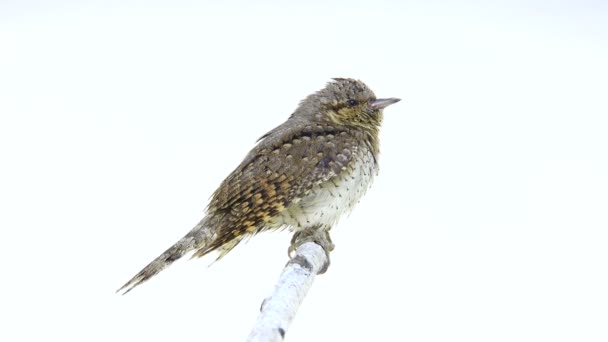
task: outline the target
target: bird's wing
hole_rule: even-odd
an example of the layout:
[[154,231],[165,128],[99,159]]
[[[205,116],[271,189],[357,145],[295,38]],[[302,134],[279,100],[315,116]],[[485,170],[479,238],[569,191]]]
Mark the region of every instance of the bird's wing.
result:
[[357,136],[347,129],[328,124],[297,123],[289,121],[267,134],[244,160],[222,183],[212,196],[208,209],[210,213],[222,213],[226,218],[224,226],[220,230],[215,241],[196,252],[194,256],[201,256],[224,245],[230,246],[231,242],[242,239],[244,235],[258,233],[270,220],[288,207],[295,200],[301,198],[311,191],[314,186],[327,181],[339,174],[353,158],[360,143]]

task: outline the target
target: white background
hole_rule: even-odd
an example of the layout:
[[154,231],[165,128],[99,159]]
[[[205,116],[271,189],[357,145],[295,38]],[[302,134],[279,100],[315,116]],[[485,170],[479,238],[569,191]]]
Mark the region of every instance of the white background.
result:
[[355,211],[334,229],[335,250],[329,272],[318,278],[287,334],[287,341],[608,341],[608,4],[604,1],[404,2],[376,1],[308,2],[300,4],[232,2],[210,5],[195,1],[35,2],[3,0],[0,4],[0,319],[0,341],[243,341],[287,259],[288,232],[261,235],[240,246],[219,263],[207,267],[213,258],[180,262],[126,296],[114,295],[116,289],[198,222],[209,196],[261,135],[286,119],[304,96],[323,87],[332,76],[363,79],[379,96],[403,98],[385,111],[380,176]]

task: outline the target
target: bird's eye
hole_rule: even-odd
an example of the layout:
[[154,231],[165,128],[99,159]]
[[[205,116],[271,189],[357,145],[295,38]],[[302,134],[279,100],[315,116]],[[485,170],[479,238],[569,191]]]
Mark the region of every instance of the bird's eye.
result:
[[359,104],[358,103],[356,100],[350,99],[349,101],[348,99],[348,105],[351,107],[353,107]]

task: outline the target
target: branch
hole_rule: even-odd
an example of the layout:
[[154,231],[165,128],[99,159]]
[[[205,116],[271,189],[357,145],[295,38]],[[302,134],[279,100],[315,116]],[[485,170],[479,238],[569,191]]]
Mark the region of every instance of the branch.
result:
[[315,277],[328,261],[327,254],[321,246],[313,242],[306,242],[297,248],[295,254],[287,264],[282,272],[272,295],[263,301],[258,318],[246,342],[268,342],[283,341],[284,336],[287,329],[294,318],[298,308],[311,286]]

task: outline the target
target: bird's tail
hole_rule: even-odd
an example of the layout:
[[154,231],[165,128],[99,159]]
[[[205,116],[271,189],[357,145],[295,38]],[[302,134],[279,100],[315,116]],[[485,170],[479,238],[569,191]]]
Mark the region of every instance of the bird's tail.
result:
[[186,254],[201,245],[205,245],[211,241],[212,235],[208,228],[204,219],[187,234],[150,263],[126,283],[119,289],[116,292],[124,291],[123,295],[127,293],[137,286],[143,283]]

